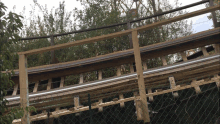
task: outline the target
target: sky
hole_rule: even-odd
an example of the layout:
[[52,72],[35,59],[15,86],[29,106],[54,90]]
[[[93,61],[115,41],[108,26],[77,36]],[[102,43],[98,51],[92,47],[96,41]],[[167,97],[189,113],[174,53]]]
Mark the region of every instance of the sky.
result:
[[[33,0],[0,0],[1,1],[8,7],[8,12],[11,11],[13,11],[19,14],[21,14],[24,7],[25,5],[26,12],[25,10],[25,15],[29,16],[29,11],[32,10],[32,7],[34,4]],[[212,20],[208,20],[207,16],[211,13],[207,13],[209,14],[205,14],[188,19],[190,23],[191,20],[192,22],[193,30],[195,33],[213,28],[212,25],[213,25]],[[49,10],[53,8],[57,8],[59,4],[59,2],[61,2],[64,0],[34,0],[36,1],[41,5],[46,5]],[[80,0],[65,0],[66,5],[66,9],[69,11],[73,10],[75,7],[81,9],[83,9],[79,1]],[[180,0],[178,1],[183,4],[180,6],[182,6],[197,2],[202,0]],[[187,9],[185,9],[189,12],[195,11],[198,10],[205,8],[205,4],[201,5]],[[171,3],[175,0],[169,0]]]

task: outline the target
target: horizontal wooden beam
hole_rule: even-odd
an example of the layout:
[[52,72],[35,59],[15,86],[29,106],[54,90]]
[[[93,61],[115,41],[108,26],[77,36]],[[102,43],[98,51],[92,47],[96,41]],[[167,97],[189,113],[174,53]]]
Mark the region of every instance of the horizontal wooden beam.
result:
[[42,48],[38,49],[30,50],[31,51],[20,52],[17,54],[21,55],[21,54],[25,55],[29,55],[41,53],[49,51],[56,50],[69,47],[80,45],[88,43],[96,42],[99,41],[111,38],[113,38],[129,34],[134,30],[141,31],[149,29],[166,24],[168,24],[172,22],[179,21],[183,19],[185,19],[196,16],[210,12],[220,9],[220,5],[216,5],[218,6],[208,7],[208,8],[197,11],[182,15],[169,19],[158,22],[148,25],[143,26],[135,29],[131,29],[119,32],[114,33],[101,36],[99,36],[95,37],[72,42],[56,45]]

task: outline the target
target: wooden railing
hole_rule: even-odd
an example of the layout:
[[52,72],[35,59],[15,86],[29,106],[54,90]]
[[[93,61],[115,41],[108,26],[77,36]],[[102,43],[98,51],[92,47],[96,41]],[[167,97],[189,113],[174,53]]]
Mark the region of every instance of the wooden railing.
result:
[[[149,122],[150,120],[148,111],[148,107],[146,97],[145,85],[144,82],[143,73],[141,61],[140,50],[138,40],[138,32],[154,28],[155,27],[171,23],[172,22],[178,21],[206,13],[214,11],[220,9],[220,5],[216,6],[215,6],[204,9],[179,16],[166,20],[154,23],[150,25],[143,26],[138,28],[132,29],[127,30],[106,35],[100,36],[95,37],[77,41],[67,43],[48,47],[32,50],[18,53],[19,55],[19,72],[20,92],[20,102],[22,107],[25,108],[29,106],[28,89],[28,85],[27,64],[27,56],[29,55],[41,53],[60,49],[88,43],[96,42],[102,40],[108,39],[110,38],[114,38],[130,34],[132,34],[132,40],[134,48],[133,48],[136,66],[138,78],[138,84],[140,96],[140,99],[142,107],[143,114],[143,118],[145,122]],[[28,112],[25,112],[25,113],[21,120],[22,124],[25,124],[29,122],[29,117]]]

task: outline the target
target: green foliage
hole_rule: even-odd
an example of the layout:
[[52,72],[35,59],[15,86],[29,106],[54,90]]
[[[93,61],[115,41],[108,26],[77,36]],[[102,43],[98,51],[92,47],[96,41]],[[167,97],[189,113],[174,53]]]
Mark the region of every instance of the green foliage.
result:
[[[23,117],[23,112],[24,112],[22,108],[12,108],[8,109],[6,105],[9,102],[3,97],[7,95],[7,90],[8,88],[13,86],[14,84],[12,80],[11,79],[11,75],[13,75],[14,63],[13,58],[17,57],[18,56],[12,52],[16,49],[13,49],[13,44],[17,44],[18,40],[20,37],[18,32],[21,29],[23,25],[21,21],[22,16],[18,15],[18,14],[10,12],[6,14],[7,7],[3,4],[5,3],[0,2],[0,51],[0,100],[0,104],[1,102],[0,109],[0,123],[3,124],[10,124],[14,119]],[[30,110],[35,110],[33,109],[35,108],[31,107],[27,109]],[[1,72],[4,71],[3,73]]]

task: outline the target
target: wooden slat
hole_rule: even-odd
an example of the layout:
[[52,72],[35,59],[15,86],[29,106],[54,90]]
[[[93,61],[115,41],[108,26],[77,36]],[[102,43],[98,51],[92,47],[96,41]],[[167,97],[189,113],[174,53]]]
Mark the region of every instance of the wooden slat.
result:
[[39,84],[39,81],[37,81],[36,83],[35,81],[35,85],[33,91],[33,92],[37,92]]
[[47,86],[47,90],[50,90],[51,88],[52,83],[52,79],[49,79],[48,82]]
[[[102,70],[99,70],[98,73],[98,80],[102,80]],[[98,109],[100,113],[101,112],[103,111],[103,107],[99,107]],[[100,104],[103,103],[103,99],[99,99],[99,102]]]
[[29,99],[28,84],[27,66],[27,57],[24,55],[19,55],[19,76],[20,92],[20,100],[21,106],[24,110],[24,114],[22,118],[21,119],[21,123],[23,124],[27,124],[31,123],[29,121],[29,113],[27,112],[25,108],[29,106]]
[[61,77],[60,87],[64,87],[64,83],[65,79],[64,77]]
[[180,52],[180,53],[182,57],[183,61],[187,61],[187,58],[185,52],[181,51],[183,52]]
[[206,49],[207,48],[203,47],[201,48],[204,56],[209,56],[209,54]]
[[144,82],[143,73],[140,52],[138,37],[136,36],[138,36],[138,32],[137,31],[133,31],[132,34],[132,39],[134,51],[135,62],[136,66],[138,81],[139,93],[140,93],[142,108],[144,122],[150,122],[150,119],[148,110],[148,106],[146,96],[145,86]]
[[14,90],[13,91],[12,96],[17,95],[18,88],[18,84],[17,82],[14,86]]
[[80,79],[79,84],[82,84],[84,82],[83,79],[83,74],[80,74]]
[[163,65],[167,65],[167,62],[164,55],[163,57],[162,55],[161,60],[162,58]]
[[[176,85],[174,77],[169,77],[169,80],[171,89],[175,89]],[[178,93],[179,92],[174,92],[172,93],[175,98],[177,98],[179,96]]]

